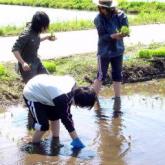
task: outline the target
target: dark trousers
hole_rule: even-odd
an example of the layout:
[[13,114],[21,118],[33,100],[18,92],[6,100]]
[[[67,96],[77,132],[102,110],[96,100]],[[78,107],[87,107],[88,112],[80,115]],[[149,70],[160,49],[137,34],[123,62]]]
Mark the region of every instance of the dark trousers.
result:
[[98,68],[97,79],[101,81],[104,81],[107,75],[108,70],[109,66],[110,63],[111,65],[111,70],[112,80],[117,82],[121,82],[122,80],[122,67],[123,59],[123,55],[122,55],[115,57],[111,58],[107,58],[99,56],[98,57]]

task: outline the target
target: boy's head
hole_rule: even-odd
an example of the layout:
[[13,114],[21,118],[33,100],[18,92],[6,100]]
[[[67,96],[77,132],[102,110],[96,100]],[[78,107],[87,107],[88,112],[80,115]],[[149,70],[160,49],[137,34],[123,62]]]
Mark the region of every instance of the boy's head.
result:
[[73,90],[73,94],[74,100],[75,105],[83,108],[86,107],[88,107],[90,109],[93,107],[97,99],[97,97],[96,93],[93,88],[89,87],[77,87],[77,88]]
[[33,16],[32,20],[31,25],[32,30],[36,32],[36,33],[40,33],[45,31],[47,30],[49,26],[49,21],[50,23],[48,15],[44,12],[42,11],[37,11]]

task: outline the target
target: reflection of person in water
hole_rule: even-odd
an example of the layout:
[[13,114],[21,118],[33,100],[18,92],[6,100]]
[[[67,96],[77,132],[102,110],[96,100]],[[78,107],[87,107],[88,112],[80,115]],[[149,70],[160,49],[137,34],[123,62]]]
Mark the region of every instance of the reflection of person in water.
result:
[[122,114],[121,107],[121,98],[120,97],[116,97],[115,99],[114,97],[113,111],[113,116],[114,118],[118,117]]
[[113,110],[112,118],[109,117],[109,111],[105,109],[100,109],[96,111],[98,120],[98,129],[99,127],[98,133],[99,141],[98,152],[101,153],[101,161],[103,161],[99,164],[102,164],[104,161],[105,165],[107,161],[108,164],[109,160],[113,165],[114,161],[116,164],[125,165],[125,163],[121,156],[122,152],[123,142],[124,144],[124,139],[122,133],[122,126],[123,128],[121,114],[122,114],[121,109],[121,101],[118,97],[117,99],[114,99]]

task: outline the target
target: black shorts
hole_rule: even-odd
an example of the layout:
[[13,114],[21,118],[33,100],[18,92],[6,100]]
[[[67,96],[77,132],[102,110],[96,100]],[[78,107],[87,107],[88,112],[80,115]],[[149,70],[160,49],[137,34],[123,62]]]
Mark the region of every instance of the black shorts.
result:
[[34,120],[33,128],[36,130],[41,131],[47,131],[49,128],[49,120],[52,121],[54,121],[60,119],[60,114],[58,108],[58,107],[46,105],[42,104],[38,102],[29,101],[24,97],[25,102]]
[[107,58],[99,56],[98,57],[98,68],[97,79],[101,81],[104,81],[107,75],[109,64],[111,64],[111,70],[112,80],[117,82],[121,82],[122,80],[122,67],[123,59],[123,55],[122,55],[115,57],[111,58]]

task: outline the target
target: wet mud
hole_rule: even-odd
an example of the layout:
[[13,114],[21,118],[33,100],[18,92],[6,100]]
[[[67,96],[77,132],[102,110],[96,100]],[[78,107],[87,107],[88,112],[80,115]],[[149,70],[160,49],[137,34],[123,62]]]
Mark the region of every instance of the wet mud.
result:
[[0,85],[1,83],[0,90],[0,103],[1,107],[5,108],[6,107],[10,106],[11,105],[16,105],[22,103],[23,103],[22,92],[24,84],[22,83],[21,78],[19,78],[14,81],[10,80],[0,80]]
[[[122,83],[132,83],[148,81],[155,79],[158,79],[165,78],[165,58],[155,58],[150,60],[144,59],[150,64],[148,65],[144,65],[144,66],[141,64],[137,65],[137,64],[128,65],[124,65],[123,68],[122,74],[123,78]],[[109,73],[109,71],[106,79],[103,83],[103,85],[108,85],[112,84],[112,79]],[[95,78],[86,76],[84,78],[86,82],[92,83]]]
[[138,67],[138,66],[133,65],[129,67],[125,66],[124,65],[123,72],[123,83],[129,83],[140,82],[147,81],[155,79],[165,78],[165,59],[163,58],[153,58],[155,59],[148,60],[146,61],[150,62],[150,66],[143,67],[143,66]]

